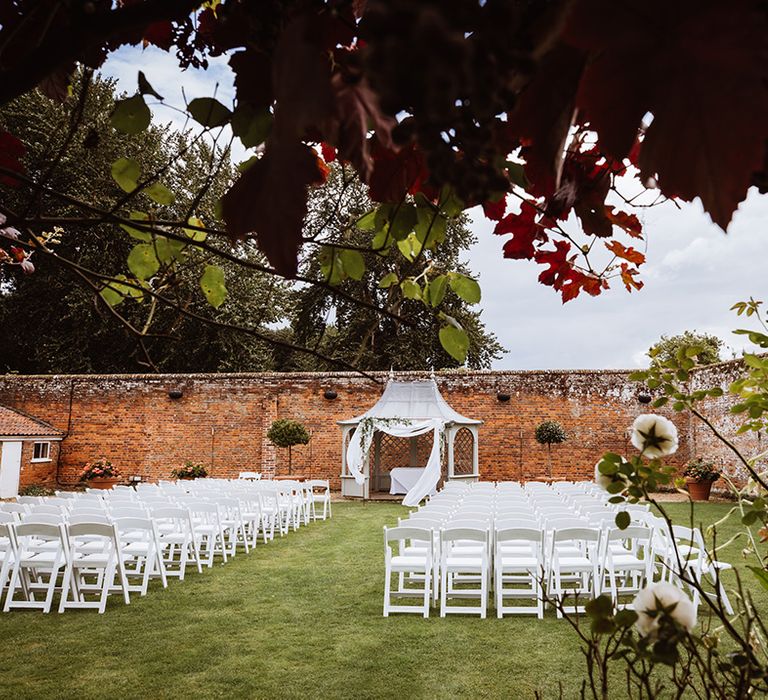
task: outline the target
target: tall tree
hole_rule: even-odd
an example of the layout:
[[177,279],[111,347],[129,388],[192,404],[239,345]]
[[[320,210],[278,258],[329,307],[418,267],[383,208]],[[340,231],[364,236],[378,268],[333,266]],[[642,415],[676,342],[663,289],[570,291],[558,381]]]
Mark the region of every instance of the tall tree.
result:
[[[0,326],[8,331],[0,334],[0,371],[41,372],[122,372],[153,368],[171,371],[258,370],[272,367],[271,347],[261,340],[190,317],[150,299],[131,305],[125,302],[115,305],[133,325],[152,329],[139,343],[111,313],[112,307],[97,290],[72,284],[71,273],[47,257],[35,257],[35,274],[19,276],[0,266]],[[144,211],[184,217],[211,177],[210,185],[193,209],[200,220],[213,218],[214,203],[230,184],[233,174],[229,161],[203,140],[156,125],[130,137],[112,129],[108,117],[115,104],[113,80],[92,79],[83,102],[56,103],[35,90],[0,109],[0,124],[22,136],[30,145],[25,160],[28,173],[57,190],[101,201],[123,195],[109,166],[132,152],[142,173],[167,168],[165,178],[176,194],[172,203],[160,189],[161,205],[144,196]],[[243,273],[239,266],[225,262],[222,268],[227,279],[228,297],[217,310],[206,303],[194,271],[205,262],[205,255],[191,247],[166,281],[167,289],[182,307],[206,319],[236,324],[255,322],[261,329],[281,319],[284,283],[257,272]],[[125,271],[125,261],[143,234],[139,231],[128,232],[110,223],[84,228],[77,223],[77,210],[65,201],[44,201],[50,215],[73,218],[63,226],[45,228],[61,241],[56,244],[58,254],[75,257],[80,265],[95,268],[116,277]],[[79,109],[88,128],[67,143],[68,126]],[[252,243],[239,246],[245,256],[260,263],[264,261]],[[11,207],[23,206],[23,199],[12,189],[3,200]],[[51,200],[44,191],[40,199]]]
[[[416,236],[382,242],[378,252],[369,252],[370,234],[364,216],[373,206],[365,187],[351,169],[337,164],[332,169],[324,186],[311,192],[304,236],[320,247],[320,255],[305,257],[302,266],[304,276],[334,281],[334,288],[349,293],[345,299],[321,287],[305,286],[296,291],[292,327],[296,343],[322,348],[325,354],[343,359],[365,370],[441,368],[460,366],[460,362],[446,351],[441,343],[431,309],[440,304],[444,313],[467,330],[469,341],[466,363],[470,368],[487,368],[504,352],[494,335],[485,329],[478,311],[451,287],[465,293],[473,303],[479,301],[479,289],[460,258],[475,241],[464,215],[449,221],[440,235],[439,255],[429,245],[423,246]],[[291,357],[286,367],[318,368],[315,360]],[[390,310],[404,320],[379,314],[371,306],[362,306],[351,299],[360,299]],[[421,294],[431,295],[432,304],[424,305]],[[407,297],[400,294],[402,289],[407,290]],[[437,242],[436,232],[430,236]]]
[[685,356],[686,351],[695,349],[699,351],[695,354],[698,364],[704,365],[716,363],[721,361],[720,352],[724,342],[716,336],[710,334],[687,330],[680,334],[672,336],[663,335],[648,351],[648,355],[651,360],[651,366],[660,368],[671,361],[678,362],[680,353]]

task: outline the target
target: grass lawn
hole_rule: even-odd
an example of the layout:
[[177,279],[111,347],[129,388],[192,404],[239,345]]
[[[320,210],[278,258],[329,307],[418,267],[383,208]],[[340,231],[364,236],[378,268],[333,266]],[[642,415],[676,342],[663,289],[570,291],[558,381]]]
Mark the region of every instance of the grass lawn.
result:
[[[334,503],[334,519],[310,526],[201,574],[190,573],[184,582],[170,581],[167,591],[155,584],[145,598],[133,597],[129,607],[113,599],[102,617],[93,611],[68,611],[64,614],[17,611],[0,615],[0,669],[0,698],[206,698],[210,697],[297,698],[532,697],[536,689],[546,697],[557,697],[560,682],[566,698],[577,697],[583,665],[575,636],[567,623],[548,612],[545,621],[524,617],[491,618],[394,616],[382,618],[383,556],[382,525],[394,523],[407,509],[391,504]],[[695,521],[709,524],[724,515],[729,505],[697,504]],[[767,614],[768,599],[747,571],[743,577]],[[737,566],[743,566],[738,541],[721,556]],[[669,512],[682,523],[687,518],[688,504],[669,504]],[[722,542],[737,530],[734,523],[721,530],[718,539]]]

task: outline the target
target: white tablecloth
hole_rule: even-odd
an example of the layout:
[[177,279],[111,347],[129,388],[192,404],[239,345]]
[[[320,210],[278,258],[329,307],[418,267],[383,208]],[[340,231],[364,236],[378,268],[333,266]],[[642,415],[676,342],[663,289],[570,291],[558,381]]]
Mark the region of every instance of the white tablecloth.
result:
[[390,494],[406,494],[414,486],[426,468],[420,467],[398,467],[392,469],[390,473],[391,481],[390,490]]

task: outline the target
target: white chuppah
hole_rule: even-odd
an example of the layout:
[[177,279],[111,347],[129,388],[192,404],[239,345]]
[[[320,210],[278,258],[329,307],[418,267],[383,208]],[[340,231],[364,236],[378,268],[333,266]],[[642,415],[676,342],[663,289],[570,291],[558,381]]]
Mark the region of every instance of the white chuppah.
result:
[[[475,481],[479,478],[477,435],[481,421],[464,417],[448,405],[440,393],[433,374],[428,380],[396,381],[391,374],[384,392],[376,405],[360,416],[338,422],[343,432],[342,469],[342,495],[368,498],[375,491],[402,493],[402,486],[408,489],[402,504],[412,507],[435,490],[441,478]],[[385,448],[393,442],[384,440],[384,436],[405,440],[408,454],[394,457]],[[426,446],[418,437],[430,433],[433,439],[428,457],[421,448]],[[392,458],[401,462],[391,463]]]

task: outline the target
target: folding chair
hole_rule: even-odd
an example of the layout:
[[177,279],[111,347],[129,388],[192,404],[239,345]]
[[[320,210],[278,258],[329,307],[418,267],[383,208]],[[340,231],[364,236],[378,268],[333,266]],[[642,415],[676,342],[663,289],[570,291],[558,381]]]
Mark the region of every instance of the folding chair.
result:
[[[121,590],[126,604],[130,603],[127,581],[119,552],[118,541],[114,525],[94,522],[67,524],[69,558],[63,579],[61,596],[58,611],[62,613],[69,608],[84,608],[97,609],[101,615],[105,612],[107,598],[111,590],[116,589]],[[96,601],[87,599],[90,594],[97,595]],[[100,546],[96,548],[92,546],[97,539]],[[115,582],[116,575],[119,582],[116,587]]]
[[[120,554],[123,564],[129,592],[139,592],[141,596],[146,595],[150,578],[154,576],[160,576],[163,588],[167,588],[167,579],[161,553],[158,534],[153,520],[146,517],[124,517],[115,519],[114,523],[116,528]],[[140,577],[140,583],[131,585],[130,580]]]
[[[497,529],[495,533],[494,572],[494,582],[497,618],[502,618],[504,614],[536,614],[539,619],[543,619],[544,607],[544,598],[542,582],[545,572],[543,554],[544,535],[540,529],[520,527]],[[521,606],[504,605],[505,599],[529,599],[535,601],[535,605]]]
[[[584,612],[584,606],[577,603],[571,606],[565,606],[564,601],[569,594],[590,599],[600,595],[600,566],[599,557],[600,551],[601,531],[593,528],[579,527],[571,527],[552,532],[549,562],[548,591],[561,603],[556,612],[558,617],[562,618],[564,612]],[[565,544],[565,549],[558,546]]]
[[[429,611],[432,583],[433,558],[434,554],[432,531],[423,528],[407,527],[385,528],[384,533],[385,555],[385,583],[383,616],[388,617],[390,613],[421,613],[425,619],[429,616]],[[402,580],[401,574],[409,576],[415,574],[423,576],[423,589],[409,588],[399,585],[394,592],[391,588],[392,574],[398,574],[398,579]],[[416,597],[423,598],[423,604],[418,606],[412,605],[392,605],[392,595],[399,597]],[[414,542],[424,543],[424,548],[410,554],[399,554]],[[398,554],[393,553],[393,545],[397,547]]]
[[155,508],[151,509],[151,516],[156,526],[163,568],[167,577],[176,577],[183,581],[187,565],[191,562],[195,565],[199,573],[202,573],[200,552],[194,534],[191,513],[185,508],[177,506]]
[[[480,614],[481,619],[486,617],[490,573],[489,562],[489,531],[475,528],[449,528],[441,531],[440,536],[441,561],[440,565],[441,581],[440,595],[441,599],[440,616],[444,617],[448,614]],[[479,578],[479,590],[475,588],[458,589],[453,585],[455,576],[471,575]],[[448,598],[462,598],[479,599],[479,606],[448,606]],[[470,543],[471,552],[465,551]],[[465,585],[472,585],[465,578]]]
[[[326,521],[326,517],[332,517],[330,484],[328,480],[312,480],[308,482],[311,514],[313,520],[321,519]],[[321,503],[323,508],[321,517],[317,515],[316,504]]]
[[[7,612],[12,608],[27,608],[40,609],[47,614],[50,610],[59,575],[66,569],[69,558],[67,537],[62,523],[57,524],[27,522],[18,524],[6,524],[15,553],[8,592],[3,610]],[[25,600],[14,600],[18,588],[22,588]],[[46,594],[43,600],[36,600],[35,591],[42,591]],[[48,581],[44,580],[43,574],[48,574]]]

